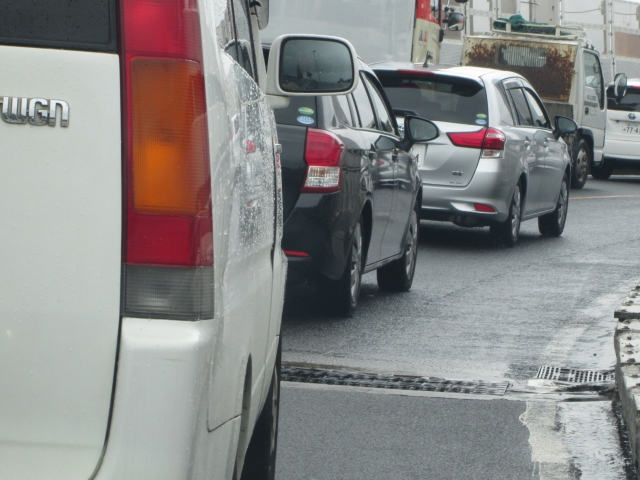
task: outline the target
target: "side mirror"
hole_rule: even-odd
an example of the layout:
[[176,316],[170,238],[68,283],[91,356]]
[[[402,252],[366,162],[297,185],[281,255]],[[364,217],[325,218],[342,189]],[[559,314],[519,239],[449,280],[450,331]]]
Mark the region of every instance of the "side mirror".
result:
[[627,88],[627,76],[623,73],[617,73],[614,79],[614,96],[618,102],[625,96]]
[[269,22],[269,0],[251,0],[249,5],[250,9],[255,7],[255,14],[257,18],[258,25],[260,30],[262,30],[266,28]]
[[463,14],[459,12],[450,12],[447,23],[448,25],[448,30],[455,31],[462,31],[465,27],[465,18]]
[[559,116],[555,116],[555,129],[554,133],[556,138],[558,138],[563,135],[568,134],[575,133],[578,129],[577,123],[573,120],[567,117]]
[[[360,69],[355,49],[347,40],[337,37],[314,35],[283,35],[276,38],[270,48],[268,64],[266,95],[278,97],[327,95],[349,94],[356,88]],[[280,100],[268,99],[272,105]]]
[[430,121],[417,116],[409,115],[404,118],[404,137],[401,142],[402,150],[409,151],[414,144],[420,142],[426,142],[431,141],[439,137],[440,133],[436,125]]

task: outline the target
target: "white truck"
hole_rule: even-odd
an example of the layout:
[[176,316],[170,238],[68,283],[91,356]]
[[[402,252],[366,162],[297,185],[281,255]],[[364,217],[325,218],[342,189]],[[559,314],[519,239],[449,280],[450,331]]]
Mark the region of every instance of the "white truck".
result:
[[432,8],[430,0],[371,0],[364,2],[360,0],[279,0],[271,5],[270,23],[263,32],[262,40],[269,44],[279,35],[303,30],[308,33],[340,36],[345,38],[353,44],[360,57],[367,63],[382,61],[395,61],[424,63],[427,58],[430,63],[438,63],[444,31],[441,25],[446,24],[452,30],[462,30],[464,20],[462,15],[448,6],[445,13],[439,0]]
[[[589,171],[597,172],[602,166],[607,109],[604,79],[599,54],[587,40],[584,30],[576,27],[518,23],[506,21],[495,21],[493,30],[489,34],[468,36],[464,40],[461,65],[483,67],[512,71],[524,75],[540,95],[550,116],[560,115],[572,118],[579,126],[578,132],[565,139],[569,145],[572,153],[572,187],[580,189],[585,185]],[[625,83],[626,78],[622,74],[616,78],[617,85]]]

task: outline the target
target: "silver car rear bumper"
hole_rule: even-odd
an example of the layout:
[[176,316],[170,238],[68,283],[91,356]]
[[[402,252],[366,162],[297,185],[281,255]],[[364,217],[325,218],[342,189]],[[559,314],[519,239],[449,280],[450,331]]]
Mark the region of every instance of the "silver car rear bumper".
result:
[[[481,158],[473,177],[466,187],[432,185],[428,183],[429,174],[428,170],[420,170],[423,181],[422,192],[422,218],[436,218],[453,221],[455,217],[471,217],[484,220],[488,223],[492,221],[503,221],[507,219],[512,190],[515,183],[514,176],[515,172],[505,166],[505,158]],[[496,211],[495,213],[477,212],[474,206],[475,202],[492,206]]]

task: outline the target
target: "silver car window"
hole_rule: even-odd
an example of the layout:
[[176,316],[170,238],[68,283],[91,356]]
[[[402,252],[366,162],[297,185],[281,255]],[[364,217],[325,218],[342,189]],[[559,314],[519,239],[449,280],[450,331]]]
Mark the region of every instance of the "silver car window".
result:
[[525,126],[533,126],[533,120],[524,94],[521,88],[516,88],[514,89],[510,89],[509,92],[515,107],[518,118],[518,124]]
[[528,90],[524,90],[526,97],[528,101],[531,113],[534,126],[542,128],[550,128],[550,123],[544,109],[540,104],[537,98]]
[[513,126],[515,123],[507,95],[504,89],[500,84],[495,88],[498,92],[498,104],[500,115],[501,123],[507,125]]

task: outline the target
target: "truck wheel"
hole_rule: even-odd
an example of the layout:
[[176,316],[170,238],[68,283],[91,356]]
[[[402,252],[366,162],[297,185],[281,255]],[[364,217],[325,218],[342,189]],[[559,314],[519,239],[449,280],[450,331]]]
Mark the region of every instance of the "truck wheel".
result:
[[362,277],[363,249],[362,226],[362,218],[360,218],[356,224],[352,237],[345,269],[340,279],[336,280],[328,280],[324,283],[330,296],[331,308],[338,315],[345,317],[351,317],[356,310],[359,298]]
[[275,480],[275,474],[280,396],[281,343],[280,342],[272,376],[270,388],[262,411],[256,423],[245,458],[241,476],[241,480]]
[[603,159],[600,165],[596,167],[592,163],[590,167],[592,177],[599,180],[605,180],[609,179],[613,172],[613,165],[609,162],[607,162]]
[[588,175],[588,167],[592,161],[592,157],[591,150],[588,144],[585,140],[580,140],[578,144],[576,156],[572,171],[571,187],[577,189],[582,189],[586,183]]
[[559,196],[556,207],[554,211],[538,218],[538,225],[540,233],[544,236],[552,236],[556,237],[560,236],[563,232],[567,217],[569,198],[569,181],[565,172],[562,181]]
[[402,257],[382,267],[377,270],[377,282],[380,289],[386,291],[405,292],[410,290],[414,276],[418,250],[418,236],[419,228],[418,213],[413,209],[411,216],[406,235],[405,247]]
[[513,195],[507,220],[501,223],[492,224],[490,228],[491,235],[497,240],[501,240],[506,247],[513,247],[517,244],[519,237],[519,233],[521,222],[522,205],[521,194],[522,190],[520,182],[518,182]]

